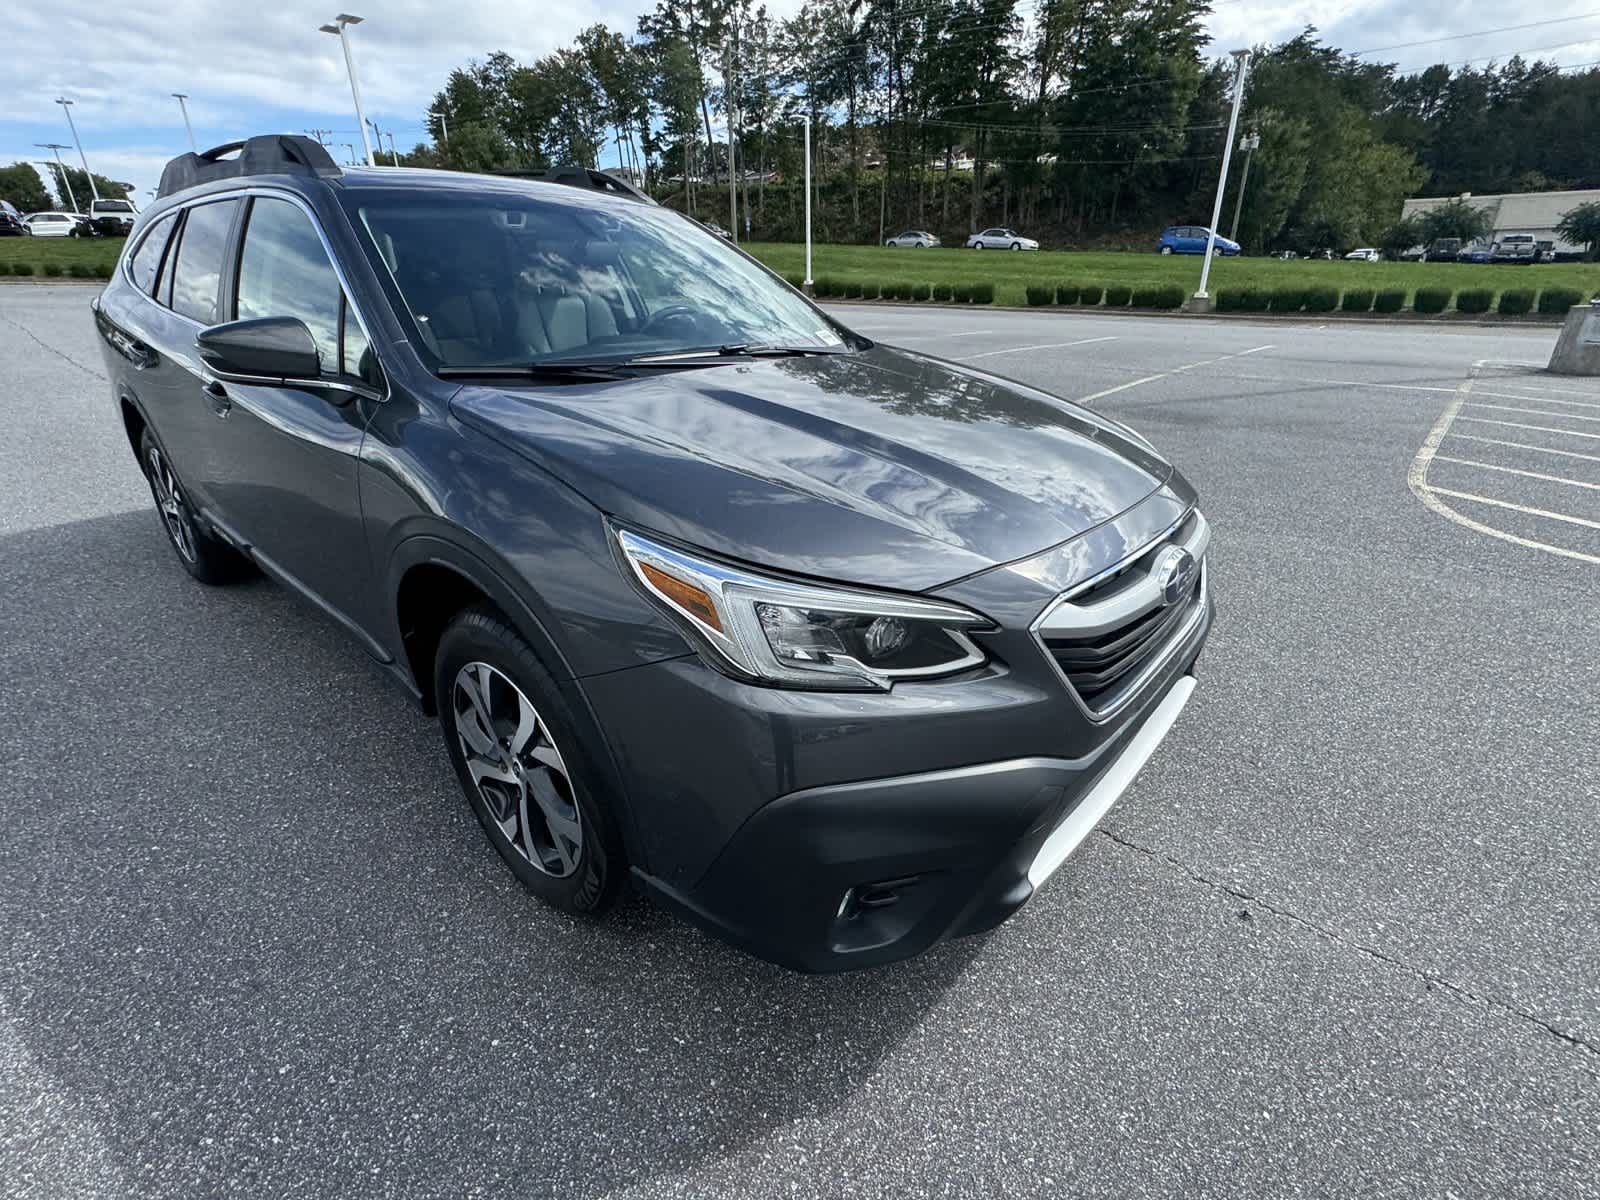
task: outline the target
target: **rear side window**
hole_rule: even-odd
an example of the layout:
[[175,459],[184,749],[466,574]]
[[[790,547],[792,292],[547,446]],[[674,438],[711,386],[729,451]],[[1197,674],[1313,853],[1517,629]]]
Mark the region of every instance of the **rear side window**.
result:
[[154,286],[168,241],[175,225],[175,214],[166,214],[152,224],[130,261],[129,270],[135,286],[143,293],[150,294]]
[[294,204],[281,199],[257,198],[251,208],[241,253],[237,293],[237,318],[294,317],[304,322],[317,344],[323,372],[335,373],[341,370],[340,335],[341,286],[310,218]]
[[180,314],[205,325],[217,323],[219,290],[227,242],[239,201],[229,200],[195,206],[188,211],[177,253],[177,261],[172,284],[171,307]]

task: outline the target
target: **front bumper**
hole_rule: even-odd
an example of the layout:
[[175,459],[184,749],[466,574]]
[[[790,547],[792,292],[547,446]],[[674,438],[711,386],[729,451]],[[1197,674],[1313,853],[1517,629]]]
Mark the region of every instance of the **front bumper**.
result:
[[939,941],[992,928],[1016,912],[1067,859],[1132,782],[1173,726],[1193,691],[1198,639],[1178,672],[1118,734],[1082,759],[1033,757],[793,792],[761,808],[741,828],[697,885],[681,890],[643,872],[634,872],[649,895],[726,940],[772,962],[807,972],[835,972],[877,965],[917,955]]

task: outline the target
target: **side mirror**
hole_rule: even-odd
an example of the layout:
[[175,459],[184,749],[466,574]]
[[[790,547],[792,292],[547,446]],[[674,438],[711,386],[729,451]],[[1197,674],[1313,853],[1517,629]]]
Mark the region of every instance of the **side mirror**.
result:
[[262,379],[315,381],[321,377],[320,357],[313,337],[306,325],[297,318],[275,317],[231,322],[204,329],[196,338],[201,360],[220,379],[247,382]]

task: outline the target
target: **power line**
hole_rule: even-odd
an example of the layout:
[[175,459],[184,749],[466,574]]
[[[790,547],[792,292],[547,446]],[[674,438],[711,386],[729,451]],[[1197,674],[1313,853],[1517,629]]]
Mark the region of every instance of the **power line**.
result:
[[1462,40],[1560,23],[1593,19],[1600,16],[1600,11],[1543,20],[1421,40],[1351,52],[1346,57],[1354,58],[1401,49],[1405,49],[1455,40]]

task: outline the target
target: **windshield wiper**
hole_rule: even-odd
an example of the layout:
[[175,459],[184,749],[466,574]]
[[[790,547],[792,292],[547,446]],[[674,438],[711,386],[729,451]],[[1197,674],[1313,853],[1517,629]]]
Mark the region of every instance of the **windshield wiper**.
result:
[[847,353],[846,349],[808,346],[791,346],[773,343],[760,343],[753,342],[722,345],[718,352],[721,356],[732,357],[792,357],[816,355],[829,355]]
[[599,360],[547,360],[518,364],[474,365],[441,365],[435,372],[440,378],[506,378],[567,379],[606,381],[628,378],[633,373],[645,370],[673,370],[712,364],[705,362],[688,362],[676,359],[643,357]]

